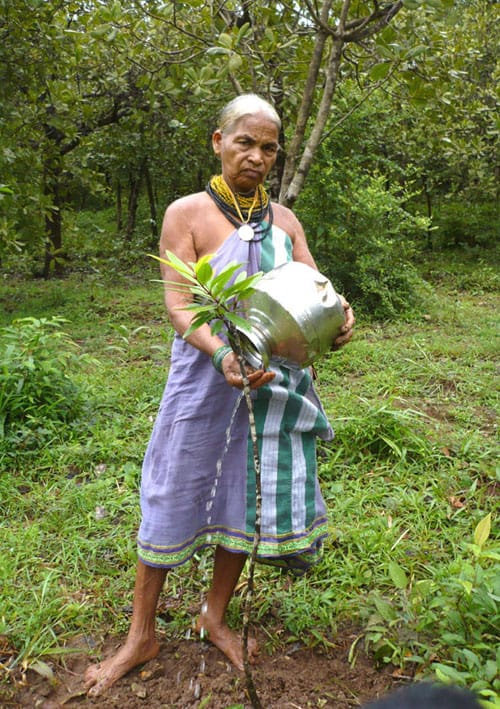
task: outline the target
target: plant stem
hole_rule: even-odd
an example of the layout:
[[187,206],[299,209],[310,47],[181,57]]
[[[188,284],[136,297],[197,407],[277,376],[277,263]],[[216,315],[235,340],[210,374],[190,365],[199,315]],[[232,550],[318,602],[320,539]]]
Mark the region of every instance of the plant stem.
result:
[[237,355],[243,382],[243,389],[249,417],[249,426],[252,444],[254,469],[255,473],[255,520],[253,544],[249,560],[247,585],[243,608],[243,618],[242,639],[244,668],[248,694],[254,709],[263,709],[257,693],[250,665],[248,651],[248,638],[254,587],[254,576],[257,554],[261,536],[262,493],[261,482],[261,470],[254,413],[250,387],[246,369],[246,364],[242,352],[239,335],[230,323],[226,323],[231,344]]

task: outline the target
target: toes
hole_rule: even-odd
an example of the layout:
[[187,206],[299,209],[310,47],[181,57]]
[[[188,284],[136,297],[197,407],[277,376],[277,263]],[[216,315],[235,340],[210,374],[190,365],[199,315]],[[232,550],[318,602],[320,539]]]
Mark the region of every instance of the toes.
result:
[[97,697],[102,693],[103,689],[102,683],[99,683],[90,688],[87,694],[88,694],[89,697]]
[[91,687],[97,680],[97,674],[99,669],[99,665],[93,665],[88,667],[84,674],[84,684],[85,688]]
[[99,696],[110,687],[113,683],[108,676],[103,676],[100,680],[95,682],[91,688],[89,689],[87,693],[89,697],[97,697]]

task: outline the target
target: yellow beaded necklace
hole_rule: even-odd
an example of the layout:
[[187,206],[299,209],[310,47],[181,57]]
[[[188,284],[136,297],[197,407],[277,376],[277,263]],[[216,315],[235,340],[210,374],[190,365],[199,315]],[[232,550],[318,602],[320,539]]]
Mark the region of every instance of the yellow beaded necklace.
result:
[[255,236],[254,228],[250,224],[251,217],[254,216],[253,222],[261,223],[268,212],[271,217],[270,201],[265,188],[259,183],[253,196],[235,195],[221,174],[212,177],[207,186],[207,191],[227,218],[237,227],[240,238],[245,241],[253,240]]

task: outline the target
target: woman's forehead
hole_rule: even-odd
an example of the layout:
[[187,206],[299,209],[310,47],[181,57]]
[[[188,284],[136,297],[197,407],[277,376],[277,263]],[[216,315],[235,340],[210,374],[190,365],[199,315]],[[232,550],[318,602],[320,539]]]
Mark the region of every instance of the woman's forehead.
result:
[[254,114],[248,114],[239,118],[230,128],[226,128],[223,132],[227,134],[242,133],[246,133],[251,134],[258,133],[260,134],[264,132],[278,139],[279,132],[278,127],[275,122],[263,113],[256,113]]

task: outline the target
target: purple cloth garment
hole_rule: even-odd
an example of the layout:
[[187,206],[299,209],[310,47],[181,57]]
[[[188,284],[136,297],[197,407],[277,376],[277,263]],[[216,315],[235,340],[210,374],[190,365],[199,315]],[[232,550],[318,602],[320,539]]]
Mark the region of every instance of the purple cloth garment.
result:
[[[227,385],[223,376],[215,370],[209,357],[176,335],[173,343],[169,376],[144,461],[141,488],[142,519],[138,537],[139,558],[151,566],[172,567],[184,563],[198,550],[209,545],[220,544],[231,551],[250,553],[253,538],[252,501],[252,470],[247,407],[241,392]],[[317,482],[314,441],[317,435],[329,440],[333,435],[306,370],[291,371],[271,364],[277,375],[276,380],[253,393],[253,401],[260,427],[259,437],[262,459],[263,496],[267,495],[263,519],[261,560],[303,568],[312,563],[326,534],[326,509]],[[215,271],[231,262],[241,263],[249,275],[261,270],[268,270],[291,258],[291,241],[282,230],[274,226],[264,239],[247,242],[241,240],[236,231],[227,238],[212,260]],[[274,513],[274,506],[281,508],[282,523]],[[294,424],[286,430],[287,416]],[[290,528],[283,526],[289,516]],[[287,468],[296,468],[293,476]],[[307,502],[307,514],[301,514]]]

